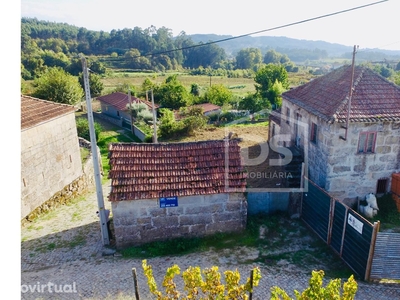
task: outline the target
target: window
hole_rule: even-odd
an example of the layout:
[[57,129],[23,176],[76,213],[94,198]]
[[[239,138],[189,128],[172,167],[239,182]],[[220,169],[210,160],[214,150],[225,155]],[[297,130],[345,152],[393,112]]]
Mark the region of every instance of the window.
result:
[[380,179],[379,179],[377,183],[377,187],[376,194],[382,194],[386,193],[387,189],[387,187],[388,179],[386,178],[382,178]]
[[287,108],[286,113],[286,123],[289,124],[290,114],[290,110],[291,109]]
[[316,144],[317,142],[317,132],[318,134],[317,130],[318,128],[316,124],[314,123],[313,122],[311,128],[310,141]]
[[377,132],[362,132],[364,133],[360,133],[358,147],[358,153],[373,153],[375,149],[376,133]]

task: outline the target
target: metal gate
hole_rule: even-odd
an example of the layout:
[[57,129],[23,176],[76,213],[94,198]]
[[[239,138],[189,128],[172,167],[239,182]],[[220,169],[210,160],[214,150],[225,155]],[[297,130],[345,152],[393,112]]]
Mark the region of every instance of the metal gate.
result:
[[372,261],[374,253],[376,237],[379,230],[379,221],[372,224],[352,209],[331,196],[307,178],[305,178],[305,184],[308,184],[308,191],[303,193],[301,214],[303,221],[325,241],[343,260],[355,273],[366,280],[370,279]]
[[375,280],[388,279],[395,279],[400,280],[400,233],[378,232],[376,243],[371,273],[371,279]]

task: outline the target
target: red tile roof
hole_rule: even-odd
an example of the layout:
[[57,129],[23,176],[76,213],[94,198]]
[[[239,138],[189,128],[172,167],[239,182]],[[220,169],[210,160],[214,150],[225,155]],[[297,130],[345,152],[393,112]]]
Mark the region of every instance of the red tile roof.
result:
[[111,178],[111,191],[109,197],[110,201],[145,199],[151,199],[163,197],[201,195],[231,192],[244,192],[246,185],[246,175],[242,162],[238,140],[220,140],[180,143],[143,144],[139,143],[115,143],[109,145],[109,159],[110,167],[109,178]]
[[[127,110],[127,106],[129,103],[129,99],[128,95],[120,92],[114,92],[114,93],[98,97],[97,98],[98,100],[103,102],[109,105],[113,106],[118,110],[123,111]],[[140,99],[133,96],[131,96],[132,103],[143,103],[147,105],[149,109],[152,109],[152,103],[149,101]],[[155,108],[156,108],[160,107],[156,104],[155,105],[154,104]]]
[[[315,79],[301,86],[292,89],[282,94],[283,98],[297,105],[329,122],[345,122],[347,115],[348,95],[349,95],[351,80],[351,66],[343,66],[325,75]],[[356,66],[354,74],[354,88],[351,102],[350,121],[355,122],[375,122],[379,120],[386,121],[396,121],[400,120],[400,87],[389,81],[380,75],[365,67]]]
[[[203,114],[207,114],[206,113],[221,109],[221,107],[217,105],[210,103],[202,103],[204,104],[199,104],[187,107],[185,108],[190,109],[194,107],[201,107],[203,110]],[[180,120],[185,117],[183,116],[182,116],[179,110],[174,110],[173,112],[176,120]]]
[[21,128],[22,130],[30,128],[40,124],[67,114],[76,112],[74,106],[63,104],[57,103],[52,101],[48,101],[32,97],[23,95],[21,95]]
[[210,112],[212,111],[221,109],[221,107],[217,105],[210,103],[203,103],[201,104],[194,105],[191,107],[199,107],[203,108],[203,112],[205,113]]

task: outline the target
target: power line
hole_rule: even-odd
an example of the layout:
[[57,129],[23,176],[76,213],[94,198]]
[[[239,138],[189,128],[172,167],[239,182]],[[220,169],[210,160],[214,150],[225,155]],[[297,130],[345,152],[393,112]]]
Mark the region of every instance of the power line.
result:
[[274,27],[267,29],[249,33],[241,35],[223,39],[195,45],[179,48],[171,50],[167,50],[159,52],[144,54],[146,55],[134,56],[133,58],[159,55],[173,52],[183,50],[214,44],[222,42],[240,38],[252,35],[261,33],[275,30],[288,27],[304,23],[340,14],[359,9],[378,4],[389,1],[390,0],[384,0],[375,2],[339,11],[303,20]]

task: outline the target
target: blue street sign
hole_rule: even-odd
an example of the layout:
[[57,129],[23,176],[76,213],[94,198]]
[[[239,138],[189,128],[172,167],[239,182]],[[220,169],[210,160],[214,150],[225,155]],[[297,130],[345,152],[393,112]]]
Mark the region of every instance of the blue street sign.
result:
[[172,196],[174,197],[163,197],[159,199],[160,204],[160,208],[173,207],[177,207],[178,205],[178,197],[176,196]]

